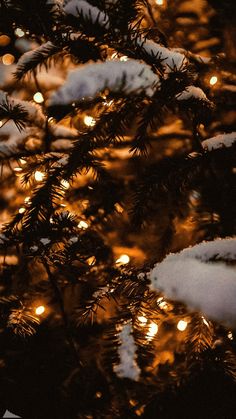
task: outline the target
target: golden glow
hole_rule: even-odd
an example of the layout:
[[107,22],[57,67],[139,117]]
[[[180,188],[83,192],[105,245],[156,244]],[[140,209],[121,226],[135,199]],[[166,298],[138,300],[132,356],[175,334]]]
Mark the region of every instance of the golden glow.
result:
[[6,35],[0,35],[0,46],[3,47],[9,44],[10,42],[10,37],[9,37]]
[[21,157],[19,160],[22,165],[25,165],[27,163],[26,160],[22,159]]
[[19,37],[23,37],[25,34],[25,32],[20,28],[16,28],[15,31],[15,35],[17,35]]
[[61,185],[66,189],[69,189],[70,187],[70,185],[68,181],[64,179],[61,181]]
[[22,207],[21,207],[18,212],[21,214],[25,212],[26,210],[26,208]]
[[210,79],[210,85],[212,85],[212,86],[216,84],[218,80],[217,76],[212,76]]
[[203,323],[208,327],[209,327],[209,324],[206,319],[202,316]]
[[3,55],[2,60],[3,64],[6,65],[10,65],[14,63],[15,59],[15,58],[12,54],[6,53],[8,54]]
[[30,195],[29,197],[28,195],[24,200],[25,203],[29,204],[31,199]]
[[21,172],[22,170],[22,168],[21,167],[18,167],[14,168],[14,171],[17,172]]
[[146,338],[149,340],[153,339],[153,337],[157,334],[158,330],[158,325],[156,323],[152,322],[151,324],[150,322],[148,333],[147,331]]
[[93,127],[91,126],[93,126],[97,123],[96,122],[94,118],[91,116],[87,115],[84,117],[84,121],[85,125]]
[[185,331],[185,330],[187,327],[188,323],[186,321],[182,320],[180,320],[177,325],[177,329],[180,331]]
[[164,0],[156,0],[156,4],[159,5],[163,5],[164,4]]
[[129,263],[130,259],[130,258],[127,254],[123,254],[116,260],[116,264],[125,264]]
[[3,123],[1,119],[0,121],[0,127],[4,126],[3,125]]
[[138,316],[137,318],[140,323],[140,326],[145,326],[147,322],[147,318],[143,316]]
[[163,310],[168,308],[168,304],[167,303],[164,299],[165,298],[161,297],[159,299],[158,297],[157,303],[160,308],[163,309]]
[[43,180],[44,176],[45,176],[43,172],[37,171],[36,171],[34,175],[35,179],[37,182],[41,182]]
[[126,55],[120,57],[120,61],[127,61],[128,60],[128,56],[124,56]]
[[231,340],[233,340],[233,335],[231,331],[229,331],[227,336],[229,336],[227,337]]
[[87,229],[89,226],[85,221],[81,220],[78,224],[78,226],[77,224],[78,228],[83,229]]
[[45,312],[45,308],[42,304],[41,306],[38,306],[35,310],[36,315],[41,315]]
[[39,104],[44,102],[44,98],[41,92],[36,92],[33,97],[33,99],[36,103],[40,103]]

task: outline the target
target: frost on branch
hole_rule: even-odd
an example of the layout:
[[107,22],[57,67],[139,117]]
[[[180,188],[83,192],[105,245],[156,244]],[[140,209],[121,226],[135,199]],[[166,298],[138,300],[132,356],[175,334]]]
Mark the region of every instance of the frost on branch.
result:
[[132,326],[129,322],[125,325],[123,325],[121,330],[119,334],[120,345],[118,351],[120,360],[119,364],[115,365],[113,368],[115,373],[121,378],[129,378],[135,381],[139,380],[140,373],[140,369],[137,364],[136,357],[136,347],[134,339],[132,333]]
[[204,148],[209,151],[223,147],[231,147],[235,142],[236,144],[236,132],[232,132],[232,133],[225,134],[221,134],[203,141],[202,144],[203,148]]
[[153,269],[149,272],[149,276],[151,283],[151,289],[161,291],[169,298],[175,300],[185,303],[190,310],[200,311],[209,318],[223,324],[228,327],[236,327],[236,269],[232,262],[236,260],[236,238],[229,238],[227,239],[217,239],[213,241],[205,242],[183,250],[175,254],[169,254],[162,262],[155,265]]
[[159,77],[154,74],[149,66],[138,62],[134,60],[130,60],[126,62],[114,61],[108,61],[104,63],[94,64],[89,64],[85,65],[81,68],[71,71],[64,85],[54,93],[52,95],[49,102],[50,106],[59,105],[68,105],[75,101],[88,100],[92,100],[100,93],[106,89],[108,89],[112,92],[122,92],[126,94],[137,93],[144,93],[150,97],[154,94],[156,88],[159,82]]
[[191,100],[195,99],[198,100],[209,101],[203,90],[198,87],[192,86],[187,86],[184,91],[183,91],[176,96],[177,100]]
[[107,16],[104,12],[100,11],[97,7],[90,5],[87,1],[83,0],[71,0],[64,6],[64,10],[66,14],[75,16],[76,17],[82,16],[85,19],[91,20],[92,24],[97,23],[107,29],[109,28],[109,21]]

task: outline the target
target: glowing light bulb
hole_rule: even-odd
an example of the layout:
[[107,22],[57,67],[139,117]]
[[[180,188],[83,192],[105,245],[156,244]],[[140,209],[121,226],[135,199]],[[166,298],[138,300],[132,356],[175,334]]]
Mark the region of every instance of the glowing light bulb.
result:
[[2,60],[3,64],[6,65],[10,65],[14,63],[15,59],[15,57],[11,54],[8,53],[8,54],[3,55]]
[[42,304],[41,306],[38,306],[35,310],[36,315],[41,315],[45,312],[45,308]]
[[81,220],[78,224],[78,228],[83,229],[87,229],[89,226],[85,221]]
[[128,56],[124,56],[126,55],[120,57],[120,61],[127,61],[128,60]]
[[182,320],[180,320],[177,325],[177,329],[180,331],[184,331],[187,327],[188,323],[186,321]]
[[61,182],[61,184],[64,188],[65,189],[69,189],[70,188],[70,184],[67,180],[63,179]]
[[129,263],[130,259],[130,257],[128,255],[124,254],[122,255],[116,260],[116,264],[125,264]]
[[164,4],[164,0],[156,0],[156,4],[159,5],[163,5]]
[[209,323],[207,321],[204,317],[203,315],[202,317],[203,323],[208,327],[209,327]]
[[233,335],[231,331],[229,331],[227,336],[229,336],[227,337],[231,340],[233,340]]
[[26,160],[22,159],[21,157],[19,160],[22,165],[25,165],[27,163]]
[[4,126],[3,125],[3,121],[0,120],[0,127]]
[[20,28],[16,28],[15,31],[15,35],[19,37],[23,37],[25,34],[25,32]]
[[26,208],[22,207],[21,207],[18,212],[21,214],[25,212],[26,210]]
[[87,115],[84,117],[84,121],[85,125],[93,127],[91,126],[93,126],[97,123],[96,122],[94,118],[91,116]]
[[163,308],[163,310],[168,308],[168,304],[167,303],[164,299],[165,298],[162,297],[158,298],[157,303],[157,304],[162,310]]
[[218,77],[216,76],[212,76],[210,79],[210,83],[209,81],[210,85],[212,85],[212,86],[216,84],[218,80]]
[[34,175],[35,179],[37,182],[41,182],[42,181],[44,177],[44,173],[39,171],[36,171]]
[[36,92],[33,97],[33,99],[36,103],[40,103],[39,104],[44,102],[44,98],[41,92]]
[[140,326],[145,326],[147,322],[147,318],[143,316],[138,316],[137,319],[139,320],[140,324]]
[[17,172],[21,172],[22,170],[22,168],[21,167],[18,167],[14,168],[14,171]]
[[153,339],[153,337],[157,334],[158,330],[158,325],[156,323],[152,322],[149,326],[149,329],[146,335],[146,338],[149,340]]
[[30,203],[31,197],[29,196],[27,196],[24,200],[25,203],[28,204]]

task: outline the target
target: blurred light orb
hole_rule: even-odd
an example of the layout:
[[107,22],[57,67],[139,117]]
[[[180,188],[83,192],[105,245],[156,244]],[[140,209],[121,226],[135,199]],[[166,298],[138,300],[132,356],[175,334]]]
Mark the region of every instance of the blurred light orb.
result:
[[38,306],[35,310],[36,315],[41,315],[45,312],[45,308],[42,304],[41,306]]
[[36,171],[34,175],[36,181],[38,182],[42,181],[44,177],[44,173],[39,171]]
[[19,37],[23,37],[25,34],[25,32],[20,28],[16,28],[14,32],[15,32],[15,35]]
[[2,60],[3,64],[6,65],[10,65],[14,63],[15,59],[15,58],[12,54],[6,53],[8,54],[3,55]]
[[33,99],[36,103],[40,103],[39,104],[44,102],[44,98],[41,92],[36,92],[33,97]]
[[210,79],[210,85],[212,85],[212,86],[216,84],[218,80],[218,77],[216,76],[212,76]]
[[116,260],[116,264],[125,264],[129,263],[130,259],[130,257],[128,256],[129,255],[123,254]]
[[77,227],[78,225],[78,228],[83,229],[87,229],[88,228],[88,224],[84,221],[82,220],[78,223]]
[[180,331],[184,331],[187,327],[188,323],[186,321],[182,320],[180,320],[177,325],[177,329]]
[[93,126],[97,123],[96,122],[94,118],[91,116],[87,115],[84,117],[84,121],[85,125],[93,127],[91,126]]

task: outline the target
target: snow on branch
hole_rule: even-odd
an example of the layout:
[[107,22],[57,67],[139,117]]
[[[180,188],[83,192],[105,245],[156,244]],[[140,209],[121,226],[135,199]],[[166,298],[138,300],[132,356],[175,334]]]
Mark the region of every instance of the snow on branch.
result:
[[235,266],[231,263],[236,260],[236,238],[220,239],[220,238],[213,241],[205,242],[183,250],[175,254],[170,254],[161,262],[155,265],[148,275],[151,282],[150,289],[161,291],[169,298],[186,304],[189,309],[199,311],[211,319],[219,322],[228,327],[236,327],[236,273]]
[[79,69],[73,70],[70,72],[64,84],[60,89],[53,93],[49,101],[49,105],[69,105],[75,101],[88,100],[92,100],[100,93],[106,89],[108,89],[112,92],[122,92],[126,94],[136,93],[144,93],[150,97],[153,95],[159,83],[159,77],[152,72],[151,68],[147,65],[134,60],[130,60],[125,62],[115,61],[107,61],[103,63],[88,64]]
[[231,132],[233,133],[229,133],[221,134],[203,141],[202,144],[203,148],[209,151],[213,151],[212,150],[224,147],[231,147],[235,142],[236,144],[236,132]]
[[28,71],[32,71],[34,69],[39,65],[45,64],[46,60],[60,50],[59,49],[59,48],[49,41],[49,42],[43,44],[37,48],[33,50],[26,52],[22,55],[18,61],[15,73],[14,74],[17,79],[21,79]]
[[188,61],[185,55],[181,53],[174,49],[167,48],[161,45],[156,43],[153,41],[140,36],[136,41],[139,46],[151,57],[157,59],[161,61],[161,65],[166,73],[168,73],[174,70],[180,70],[184,68],[188,63]]
[[126,323],[128,324],[123,325],[121,330],[119,334],[120,345],[118,351],[120,360],[119,364],[115,365],[113,368],[114,372],[121,378],[128,378],[135,381],[138,381],[140,374],[140,369],[137,363],[136,358],[136,347],[134,339],[132,333],[132,327],[131,323]]
[[66,14],[75,16],[76,17],[82,16],[84,19],[88,19],[89,20],[94,24],[98,23],[100,25],[107,29],[109,28],[109,21],[108,17],[104,12],[100,11],[97,7],[90,5],[87,1],[83,0],[71,0],[64,6],[64,10]]
[[198,87],[192,86],[187,86],[184,91],[183,91],[176,96],[176,99],[180,101],[185,100],[191,100],[195,99],[196,100],[200,100],[209,102],[209,101],[203,90]]

